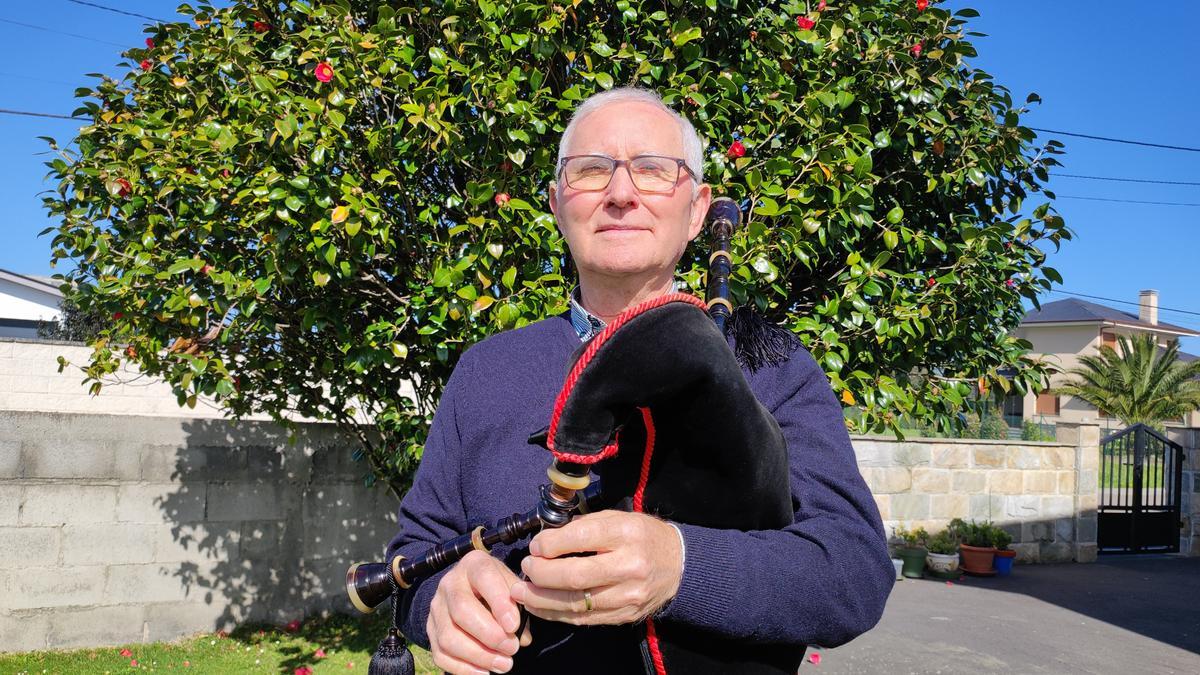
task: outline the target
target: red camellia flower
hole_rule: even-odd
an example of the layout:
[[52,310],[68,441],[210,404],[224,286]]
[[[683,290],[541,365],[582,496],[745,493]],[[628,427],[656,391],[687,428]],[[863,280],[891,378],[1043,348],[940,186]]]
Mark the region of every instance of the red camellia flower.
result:
[[334,73],[332,66],[327,62],[322,62],[316,66],[314,73],[317,80],[324,83],[330,82],[333,79]]
[[293,675],[313,675],[313,669],[308,666],[302,666],[294,669]]
[[744,156],[746,152],[744,144],[738,140],[732,142],[727,151],[728,156],[735,158],[739,158]]
[[510,196],[506,193],[501,192],[496,194],[494,198],[494,201],[497,206],[502,208],[507,205],[510,200]]
[[208,264],[204,264],[200,270],[200,273],[204,275],[209,275],[214,269],[213,265]]
[[326,658],[326,653],[323,649],[319,648],[314,653],[315,658],[322,659]]
[[[127,357],[132,359],[137,357],[137,351],[135,347],[131,345],[126,347],[125,353]],[[128,656],[131,654],[121,654],[124,656]],[[128,651],[127,649],[123,651]]]
[[145,42],[146,46],[148,49],[152,49],[155,47],[155,43],[153,39],[151,38],[146,38]]
[[130,667],[134,668],[138,667],[139,663],[137,659],[132,659],[130,662]]
[[920,57],[923,48],[921,43],[917,43],[910,48],[911,53],[915,57]]
[[132,185],[126,178],[119,178],[114,182],[118,185],[117,195],[120,197],[126,197],[130,195],[132,191]]
[[919,11],[923,11],[927,9],[928,5],[928,0],[916,0],[916,6]]
[[815,25],[815,21],[814,21],[806,16],[798,16],[796,20],[797,25],[800,29],[807,30],[812,29]]
[[754,30],[749,31],[749,36],[751,41],[755,41],[758,35],[758,31]]
[[1006,286],[1011,289],[1016,287],[1016,283],[1014,279],[1009,279],[1007,280],[1006,281]]
[[146,59],[140,62],[140,66],[143,71],[147,71],[152,70],[153,64],[150,60]]
[[814,653],[809,656],[809,662],[815,665],[820,665],[821,657],[820,653]]
[[[119,320],[123,317],[123,313],[121,312],[114,312],[112,315],[113,320]],[[123,653],[120,655],[124,656],[128,656],[129,655]],[[123,651],[127,651],[129,650],[125,650]]]
[[258,33],[264,33],[269,31],[271,27],[268,23],[261,21],[254,21],[252,25],[253,30]]
[[301,624],[300,620],[293,620],[285,625],[285,630],[288,632],[294,633],[299,631]]
[[128,658],[132,656],[132,654],[131,650],[127,649],[122,649],[119,653],[119,655],[123,657]]
[[931,288],[937,284],[937,280],[935,278],[931,277],[928,280],[928,286]]
[[223,169],[222,172],[222,176],[228,179],[231,175],[231,171],[228,169]]

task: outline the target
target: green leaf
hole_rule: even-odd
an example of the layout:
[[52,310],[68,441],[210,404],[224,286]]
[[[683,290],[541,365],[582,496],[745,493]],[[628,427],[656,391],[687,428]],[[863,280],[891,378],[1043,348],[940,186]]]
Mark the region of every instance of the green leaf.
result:
[[904,211],[902,207],[897,206],[888,211],[886,218],[887,221],[892,224],[899,224],[904,219]]

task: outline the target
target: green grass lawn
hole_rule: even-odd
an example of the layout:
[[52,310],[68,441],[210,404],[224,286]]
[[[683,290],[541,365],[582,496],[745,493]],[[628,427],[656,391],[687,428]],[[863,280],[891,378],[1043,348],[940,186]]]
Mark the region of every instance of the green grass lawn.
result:
[[[169,643],[163,642],[66,651],[48,651],[0,655],[0,675],[53,673],[58,674],[112,674],[133,672],[252,673],[293,674],[308,666],[313,674],[348,673],[366,673],[372,652],[386,633],[390,612],[382,612],[365,618],[336,616],[326,619],[314,618],[303,623],[295,633],[276,626],[250,625],[239,627],[231,635],[205,634]],[[437,673],[427,652],[414,647],[418,675],[433,675]]]
[[[1101,487],[1126,488],[1133,487],[1133,467],[1129,465],[1112,464],[1102,465]],[[1163,487],[1163,466],[1159,464],[1152,467],[1146,467],[1143,472],[1143,488],[1158,488]]]

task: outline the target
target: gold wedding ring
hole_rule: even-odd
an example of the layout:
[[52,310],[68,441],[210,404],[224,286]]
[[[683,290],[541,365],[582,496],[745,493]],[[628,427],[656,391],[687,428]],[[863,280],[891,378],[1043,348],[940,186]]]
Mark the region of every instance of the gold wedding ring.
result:
[[594,609],[592,595],[590,591],[586,590],[583,593],[586,611],[590,612]]

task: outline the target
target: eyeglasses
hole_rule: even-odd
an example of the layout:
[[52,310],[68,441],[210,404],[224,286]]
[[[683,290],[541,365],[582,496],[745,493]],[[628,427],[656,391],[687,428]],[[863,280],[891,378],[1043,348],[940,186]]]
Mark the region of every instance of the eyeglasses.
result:
[[596,191],[605,189],[609,184],[617,168],[624,165],[634,185],[639,191],[655,193],[670,192],[678,182],[682,170],[695,181],[696,177],[683,159],[652,155],[641,155],[628,160],[618,160],[602,155],[577,155],[563,158],[560,163],[559,174],[570,188],[585,191]]

